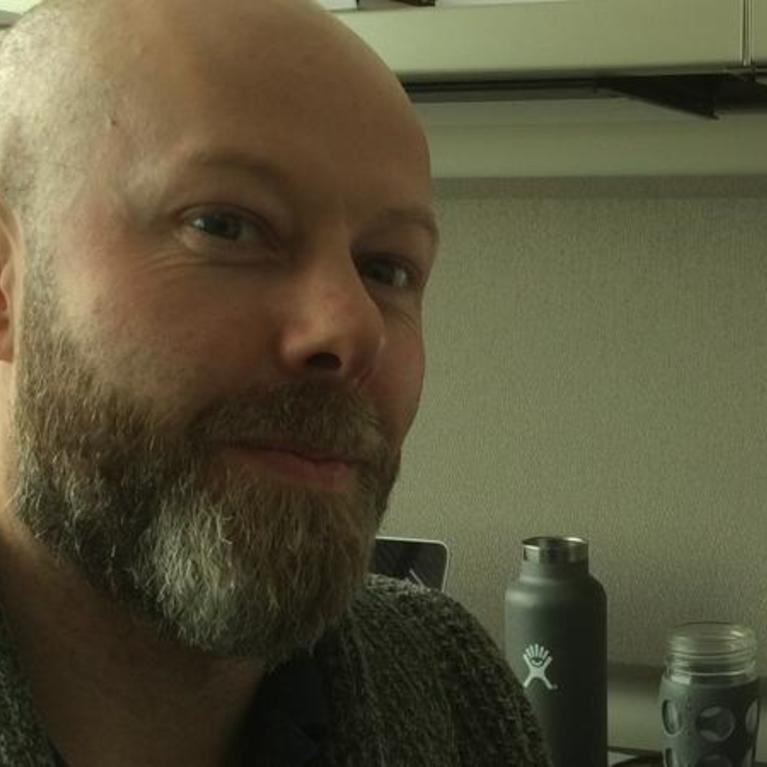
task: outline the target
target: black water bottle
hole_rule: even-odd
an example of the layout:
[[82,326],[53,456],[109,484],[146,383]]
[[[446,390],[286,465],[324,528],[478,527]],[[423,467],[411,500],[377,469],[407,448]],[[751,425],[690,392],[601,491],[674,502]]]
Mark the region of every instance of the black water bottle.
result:
[[607,767],[607,672],[606,649],[606,594],[600,583],[589,574],[588,545],[583,539],[568,537],[536,537],[523,540],[523,558],[519,578],[511,582],[505,596],[505,647],[507,660],[522,684],[540,725],[553,767]]

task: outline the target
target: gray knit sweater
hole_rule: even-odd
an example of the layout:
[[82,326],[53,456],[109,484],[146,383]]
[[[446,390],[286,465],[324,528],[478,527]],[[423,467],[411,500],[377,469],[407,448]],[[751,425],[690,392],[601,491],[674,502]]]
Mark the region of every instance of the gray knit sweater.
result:
[[[533,716],[518,684],[487,634],[463,608],[441,593],[380,576],[371,576],[367,588],[359,595],[346,619],[317,646],[315,653],[328,697],[330,732],[322,759],[323,767],[524,767],[546,767],[547,763]],[[53,753],[39,724],[24,681],[16,663],[5,627],[0,624],[0,767],[54,767]]]

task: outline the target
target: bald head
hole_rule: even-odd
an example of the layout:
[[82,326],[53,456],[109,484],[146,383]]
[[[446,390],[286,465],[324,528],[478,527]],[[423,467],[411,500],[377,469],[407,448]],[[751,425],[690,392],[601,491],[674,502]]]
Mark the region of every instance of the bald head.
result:
[[[371,98],[382,99],[404,117],[411,135],[419,130],[401,86],[373,52],[334,17],[311,0],[224,0],[214,3],[183,0],[44,0],[0,38],[0,196],[24,223],[28,235],[40,235],[55,225],[57,212],[64,209],[111,134],[121,133],[126,145],[151,133],[184,141],[185,119],[204,120],[205,109],[236,113],[239,104],[250,95],[242,73],[252,73],[251,84],[276,101],[292,101],[289,118],[297,130],[309,128],[317,118],[317,101],[323,99],[326,114],[358,120],[358,134],[363,137],[376,111],[360,108]],[[184,103],[180,110],[167,108],[170,103]]]

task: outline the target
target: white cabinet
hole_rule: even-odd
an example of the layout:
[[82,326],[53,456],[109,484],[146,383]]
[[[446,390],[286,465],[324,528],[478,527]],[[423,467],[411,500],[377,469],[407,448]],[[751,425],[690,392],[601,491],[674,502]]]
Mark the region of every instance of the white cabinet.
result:
[[751,11],[751,17],[749,21],[750,31],[751,56],[755,64],[762,66],[767,66],[767,0],[751,0],[752,4]]
[[[466,8],[424,8],[339,14],[340,19],[365,39],[406,83],[462,81],[646,74],[722,73],[748,69],[745,0],[555,0],[551,2],[528,1],[502,6]],[[764,150],[767,115],[724,115],[718,120],[710,120],[628,99],[455,103],[446,98],[443,103],[417,103],[428,136],[436,177],[537,177],[541,176],[767,174],[767,154]],[[757,19],[763,30],[761,51],[767,62],[767,0],[755,0],[761,7]]]
[[11,13],[21,14],[37,4],[41,0],[0,0],[0,10]]
[[551,2],[528,1],[499,6],[427,8],[339,13],[339,18],[366,40],[404,80],[462,79],[466,80],[512,76],[535,76],[567,72],[567,76],[586,74],[719,70],[743,65],[743,0],[558,0]]

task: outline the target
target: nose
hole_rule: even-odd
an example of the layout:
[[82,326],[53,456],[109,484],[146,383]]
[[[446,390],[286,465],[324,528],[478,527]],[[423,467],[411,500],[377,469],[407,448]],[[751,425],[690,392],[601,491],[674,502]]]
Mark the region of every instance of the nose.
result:
[[385,342],[385,322],[380,307],[373,299],[351,258],[342,260],[335,258],[332,264],[321,260],[303,272],[283,305],[279,352],[282,365],[295,377],[321,379],[340,382],[357,387],[370,375],[375,368]]

